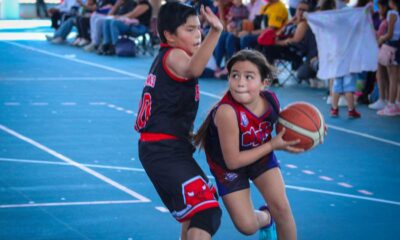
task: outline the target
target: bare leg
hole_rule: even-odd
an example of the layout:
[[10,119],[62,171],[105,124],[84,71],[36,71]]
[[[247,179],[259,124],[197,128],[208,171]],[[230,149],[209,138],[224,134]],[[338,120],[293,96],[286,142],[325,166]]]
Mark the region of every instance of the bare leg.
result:
[[331,94],[332,96],[332,105],[331,103],[332,108],[336,109],[338,108],[338,104],[340,96],[340,94],[338,93],[333,93]]
[[209,240],[211,239],[211,235],[207,232],[202,229],[197,228],[193,227],[189,229],[190,221],[187,221],[182,223],[181,234],[181,240]]
[[242,190],[227,194],[222,197],[224,204],[227,209],[232,220],[235,226],[242,234],[247,235],[251,235],[257,232],[261,227],[266,225],[270,222],[268,221],[269,216],[265,212],[255,211],[254,210],[253,204],[250,198],[250,189],[244,189]]
[[377,75],[377,81],[379,93],[379,99],[383,100],[387,100],[388,98],[388,76],[386,67],[383,66],[379,64],[378,66]]
[[264,199],[267,203],[271,211],[272,217],[275,220],[277,229],[278,239],[293,240],[297,239],[297,232],[295,223],[288,200],[286,196],[286,193],[283,179],[279,168],[274,168],[269,170],[258,177],[253,181],[261,193]]
[[182,223],[181,226],[181,235],[180,240],[187,240],[187,233],[190,222],[191,221],[186,221]]
[[211,235],[207,232],[202,229],[197,228],[193,227],[189,229],[188,228],[187,235],[187,240],[209,240],[211,239]]
[[354,103],[354,94],[351,92],[346,92],[345,95],[348,105],[348,110],[353,110],[355,108]]
[[397,96],[397,87],[399,83],[398,69],[397,71],[398,66],[389,66],[387,67],[389,78],[389,102],[392,104],[394,104]]

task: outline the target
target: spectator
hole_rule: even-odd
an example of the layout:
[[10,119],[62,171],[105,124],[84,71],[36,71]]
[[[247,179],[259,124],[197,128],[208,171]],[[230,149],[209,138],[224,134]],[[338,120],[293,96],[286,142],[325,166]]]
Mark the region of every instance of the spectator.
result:
[[105,18],[100,18],[96,21],[94,22],[94,26],[90,27],[94,30],[90,32],[93,33],[91,39],[91,43],[84,48],[85,50],[90,52],[96,50],[100,44],[103,36],[103,30],[105,22],[114,19],[114,18],[125,14],[131,11],[135,8],[137,4],[134,0],[117,0],[117,1]]
[[[369,108],[376,110],[380,110],[386,107],[389,95],[388,90],[389,84],[388,75],[386,67],[379,63],[378,62],[378,67],[376,77],[377,81],[377,85],[379,93],[379,98],[376,102],[369,104]],[[381,22],[378,29],[377,34],[378,39],[386,34],[388,29],[387,13],[389,9],[389,0],[378,0],[378,10],[381,18]]]
[[391,47],[391,51],[395,54],[386,67],[389,77],[389,101],[387,105],[381,110],[377,112],[379,115],[386,116],[393,116],[400,115],[400,95],[398,90],[400,83],[400,18],[399,14],[400,10],[400,1],[396,0],[389,0],[389,5],[390,9],[387,14],[388,28],[387,33],[379,38],[378,41],[379,44],[383,44]]
[[121,16],[115,18],[105,22],[103,26],[103,44],[99,47],[98,52],[100,54],[111,55],[115,55],[115,46],[120,36],[124,34],[131,34],[134,38],[147,32],[149,28],[152,15],[152,7],[148,0],[137,0],[137,6],[131,11]]
[[316,8],[312,4],[310,0],[303,0],[299,2],[299,3],[294,16],[287,25],[277,32],[277,36],[275,44],[264,46],[262,47],[262,51],[266,57],[269,63],[273,64],[275,59],[284,59],[288,60],[293,63],[297,64],[298,67],[302,61],[303,55],[299,44],[304,38],[306,33],[309,28],[303,14],[311,9]]
[[248,16],[249,21],[253,22],[257,15],[259,15],[261,10],[266,4],[267,3],[263,0],[250,0],[250,2],[246,5],[249,11],[249,18]]
[[349,1],[350,0],[336,0],[336,9],[340,9],[348,7],[347,5]]
[[56,30],[58,29],[63,19],[64,21],[68,16],[72,16],[76,15],[78,7],[76,1],[77,0],[64,0],[58,5],[53,8],[48,9],[48,13],[51,19],[51,27],[55,29]]
[[76,17],[76,26],[78,34],[75,40],[72,44],[74,46],[83,46],[87,44],[88,40],[89,38],[90,40],[89,32],[90,34],[90,16],[96,9],[97,4],[94,2],[97,0],[87,0],[85,4],[81,0],[77,0],[78,4],[81,6],[82,10],[81,9],[82,14]]
[[[46,35],[47,40],[53,43],[58,44],[63,43],[66,39],[68,35],[72,30],[73,27],[76,26],[77,22],[77,16],[70,16],[69,18],[65,20],[52,36],[50,36]],[[84,4],[82,4],[81,0],[77,0],[78,3],[81,4],[81,8],[85,10],[83,12],[87,11],[90,9],[95,9],[96,4],[95,4],[93,0],[89,0]]]
[[[254,30],[250,31],[243,30],[239,32],[237,37],[231,33],[227,33],[225,37],[223,32],[222,34],[215,51],[215,55],[218,67],[220,66],[223,57],[222,53],[226,52],[226,59],[228,59],[236,52],[241,49],[250,48],[254,49],[257,45],[257,39],[260,34],[264,31],[272,30],[276,31],[285,25],[288,19],[288,11],[283,3],[279,0],[270,0],[268,4],[264,5],[260,12],[260,15],[254,19]],[[226,76],[227,72],[227,68],[222,68],[222,69],[216,72],[216,77]]]
[[48,12],[47,11],[47,6],[44,0],[36,0],[35,4],[36,8],[36,11],[37,17],[42,18],[40,11],[41,10],[43,11],[44,17],[48,18],[49,16]]
[[[113,6],[116,2],[116,0],[97,0],[96,10],[90,17],[90,39],[94,39],[98,36],[99,32],[98,34],[99,29],[96,27],[96,23],[98,20],[107,18],[107,15],[111,10]],[[85,39],[84,42],[86,44],[81,44],[82,47],[82,45],[86,45],[90,43],[88,39]]]
[[289,8],[288,11],[289,9],[290,16],[294,17],[296,13],[296,10],[300,1],[301,0],[288,0],[288,4]]
[[248,19],[249,15],[249,12],[247,7],[243,4],[242,0],[233,0],[233,4],[230,8],[228,14],[227,31],[235,35],[237,35],[239,31],[243,30],[242,29],[242,24],[243,20]]

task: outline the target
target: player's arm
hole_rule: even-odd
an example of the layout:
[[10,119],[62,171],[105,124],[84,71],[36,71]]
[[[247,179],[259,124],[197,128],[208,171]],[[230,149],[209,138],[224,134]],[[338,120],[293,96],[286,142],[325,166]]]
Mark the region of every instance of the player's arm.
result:
[[200,10],[201,14],[211,27],[208,33],[197,52],[192,56],[189,62],[188,75],[195,77],[200,76],[204,70],[209,60],[213,53],[214,49],[218,42],[220,36],[223,29],[223,26],[220,20],[212,11],[209,7],[204,8],[203,5]]
[[[201,9],[201,14],[211,27],[208,34],[194,55],[190,57],[183,50],[177,49],[172,50],[167,59],[167,64],[170,69],[179,76],[188,79],[200,76],[204,70],[210,57],[212,56],[213,52],[223,28],[221,23],[217,16],[213,13],[209,7],[204,8],[203,5]],[[197,31],[199,29],[192,29]]]
[[250,150],[240,151],[239,132],[237,117],[235,112],[233,108],[229,105],[223,104],[218,109],[216,113],[214,121],[217,127],[221,148],[225,162],[227,166],[231,170],[246,166],[255,162],[264,156],[268,154],[274,150],[287,148],[287,147],[298,143],[298,141],[285,142],[282,138],[284,131],[275,137],[274,141],[272,140]]
[[381,36],[378,41],[379,45],[383,44],[383,43],[392,38],[394,32],[394,28],[396,20],[397,20],[397,16],[394,14],[392,14],[389,16],[388,29],[385,35]]

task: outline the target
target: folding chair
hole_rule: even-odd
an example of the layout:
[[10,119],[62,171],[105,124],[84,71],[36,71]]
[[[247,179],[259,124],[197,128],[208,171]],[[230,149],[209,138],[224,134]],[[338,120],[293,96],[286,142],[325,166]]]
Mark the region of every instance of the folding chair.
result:
[[304,60],[302,56],[297,55],[293,55],[293,56],[286,58],[286,57],[275,60],[275,65],[278,70],[277,76],[280,81],[279,82],[279,86],[284,86],[289,80],[293,80],[298,83],[301,81],[296,77],[297,73],[297,69],[300,67]]
[[150,27],[146,33],[140,35],[135,37],[134,40],[136,44],[137,49],[136,49],[138,54],[146,55],[146,53],[150,55],[150,56],[154,56],[156,51],[158,50],[159,42],[160,42],[159,38],[157,34],[157,20],[154,16],[151,20]]

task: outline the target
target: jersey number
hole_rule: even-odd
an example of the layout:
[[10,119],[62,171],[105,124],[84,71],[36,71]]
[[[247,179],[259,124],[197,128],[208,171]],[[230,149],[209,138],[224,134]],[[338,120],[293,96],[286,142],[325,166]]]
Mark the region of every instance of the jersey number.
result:
[[150,116],[151,112],[151,95],[148,93],[144,93],[143,97],[140,103],[140,107],[137,119],[137,130],[144,128]]

